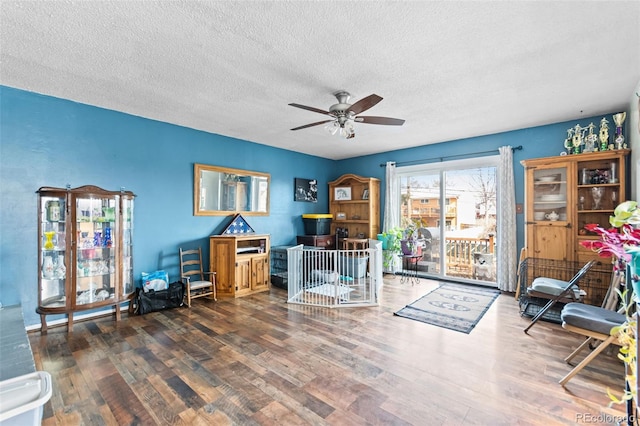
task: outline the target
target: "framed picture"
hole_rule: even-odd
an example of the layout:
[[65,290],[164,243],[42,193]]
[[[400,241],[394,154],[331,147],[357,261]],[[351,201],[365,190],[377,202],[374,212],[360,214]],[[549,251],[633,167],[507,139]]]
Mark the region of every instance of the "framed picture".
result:
[[294,178],[294,201],[317,202],[317,180],[312,179]]
[[362,199],[364,200],[368,200],[369,198],[369,189],[364,189],[362,195]]
[[346,220],[346,213],[344,212],[336,212],[336,220]]
[[334,199],[337,201],[348,201],[352,199],[351,196],[351,187],[338,187],[334,188]]

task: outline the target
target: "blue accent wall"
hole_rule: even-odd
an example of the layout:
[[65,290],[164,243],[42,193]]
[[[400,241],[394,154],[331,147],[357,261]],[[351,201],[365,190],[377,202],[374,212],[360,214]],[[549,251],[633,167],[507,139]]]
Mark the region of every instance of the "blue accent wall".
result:
[[[291,244],[304,229],[301,217],[302,213],[326,213],[328,209],[328,182],[334,178],[337,165],[334,161],[204,132],[47,96],[0,86],[0,302],[5,306],[22,304],[27,325],[40,323],[35,311],[37,304],[37,189],[44,186],[56,187],[94,185],[110,190],[118,190],[122,187],[136,193],[134,225],[134,277],[143,273],[165,268],[172,280],[178,280],[178,247],[202,246],[208,260],[208,236],[219,232],[229,223],[232,216],[193,216],[193,163],[201,163],[271,173],[270,216],[245,216],[256,233],[270,233],[273,245]],[[293,186],[295,177],[318,180],[318,203],[294,202]]]
[[[568,128],[578,123],[585,127],[592,121],[597,125],[601,116],[545,126],[401,150],[393,150],[393,140],[389,141],[389,152],[338,161],[329,160],[178,126],[52,97],[0,86],[0,302],[5,306],[22,304],[27,326],[40,323],[35,311],[37,304],[37,189],[43,186],[56,187],[94,185],[110,190],[126,189],[136,193],[134,231],[134,271],[136,278],[142,273],[164,268],[173,280],[178,278],[178,247],[202,246],[208,259],[208,235],[219,233],[232,216],[193,217],[193,163],[201,163],[271,173],[270,216],[246,216],[256,233],[270,233],[273,245],[292,244],[303,231],[301,213],[326,213],[328,209],[328,182],[347,172],[380,178],[384,188],[384,168],[379,165],[388,161],[399,162],[492,150],[504,145],[523,146],[523,150],[514,152],[517,202],[523,203],[524,199],[522,159],[559,155]],[[318,180],[318,203],[293,202],[293,183],[295,177]],[[518,217],[518,243],[523,246],[523,216]]]
[[[365,156],[344,160],[339,163],[338,174],[348,173],[379,178],[381,182],[381,229],[383,224],[385,167],[379,167],[389,161],[418,163],[422,160],[440,161],[437,159],[455,156],[449,160],[474,157],[474,153],[491,151],[496,153],[483,155],[498,155],[497,151],[501,146],[522,147],[522,150],[514,150],[513,155],[516,201],[524,205],[524,168],[519,162],[524,159],[556,156],[565,150],[563,145],[567,135],[567,130],[579,123],[583,128],[592,122],[596,125],[596,133],[602,116],[597,116],[577,120],[495,134],[464,139],[400,150],[392,150],[379,154]],[[518,250],[524,246],[524,214],[517,214],[517,236]],[[615,129],[610,118],[610,134]],[[392,147],[394,141],[390,141],[389,146]],[[610,117],[613,114],[605,114]]]

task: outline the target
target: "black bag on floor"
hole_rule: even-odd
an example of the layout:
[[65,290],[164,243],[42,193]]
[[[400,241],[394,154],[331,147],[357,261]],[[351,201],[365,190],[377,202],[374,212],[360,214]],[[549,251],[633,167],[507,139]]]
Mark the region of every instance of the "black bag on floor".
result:
[[133,313],[141,315],[146,313],[179,307],[183,305],[183,300],[185,292],[185,286],[183,282],[178,281],[169,284],[167,289],[158,291],[150,290],[146,293],[142,288],[137,288],[130,309]]

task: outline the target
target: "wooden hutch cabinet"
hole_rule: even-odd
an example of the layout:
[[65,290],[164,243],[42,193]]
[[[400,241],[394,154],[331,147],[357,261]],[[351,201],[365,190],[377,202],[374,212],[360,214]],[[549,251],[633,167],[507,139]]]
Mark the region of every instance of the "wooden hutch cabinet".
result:
[[38,189],[38,254],[38,305],[36,312],[41,316],[41,332],[47,333],[46,314],[66,314],[68,318],[67,328],[71,332],[73,325],[74,312],[113,306],[116,320],[120,320],[120,304],[129,301],[134,291],[132,252],[133,248],[133,203],[135,195],[128,191],[108,191],[95,186],[84,186],[74,189],[45,187]]
[[249,234],[221,235],[210,236],[210,260],[211,270],[216,272],[216,289],[218,297],[239,297],[270,290],[270,274],[269,270],[270,248],[270,235]]
[[[375,239],[380,231],[380,179],[363,177],[352,174],[345,174],[336,180],[329,183],[330,212],[333,216],[331,227],[331,235],[345,236],[352,238],[359,238],[361,234],[366,238]],[[336,241],[339,249],[341,245]]]
[[525,219],[527,255],[530,257],[585,262],[598,257],[598,254],[582,246],[579,242],[591,239],[599,239],[597,235],[588,233],[584,228],[586,224],[596,223],[609,228],[609,217],[617,205],[627,199],[628,189],[626,180],[628,155],[630,151],[625,149],[524,160],[520,162],[525,168]]

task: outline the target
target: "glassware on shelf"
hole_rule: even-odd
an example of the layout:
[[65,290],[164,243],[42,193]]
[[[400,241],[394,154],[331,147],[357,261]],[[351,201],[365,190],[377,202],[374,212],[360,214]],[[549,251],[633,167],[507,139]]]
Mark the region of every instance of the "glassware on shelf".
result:
[[599,169],[595,169],[591,177],[591,184],[605,184],[609,183],[609,170]]
[[103,289],[96,293],[96,298],[95,296],[96,301],[102,301],[107,299],[110,297],[109,292]]
[[81,261],[83,262],[78,262],[78,264],[77,275],[80,277],[84,277],[89,276],[89,270],[87,261]]
[[45,250],[53,250],[55,247],[53,240],[56,233],[55,231],[44,231],[45,239],[46,239],[43,247],[44,247]]
[[599,210],[601,209],[601,205],[602,199],[604,192],[604,188],[602,187],[592,187],[591,189],[591,193],[593,201],[593,205],[592,209],[595,210]]
[[58,232],[56,236],[56,247],[60,250],[65,250],[66,248],[66,243],[65,236],[64,232]]
[[113,207],[102,207],[102,212],[104,219],[105,222],[114,222],[115,220],[115,208]]
[[579,195],[579,202],[578,209],[580,210],[584,210],[585,208],[585,197],[581,195],[580,197]]
[[580,185],[585,185],[589,184],[591,179],[590,172],[587,168],[582,168],[581,173]]
[[93,247],[93,243],[91,239],[87,237],[89,236],[88,232],[80,232],[80,247],[83,248],[91,248]]
[[46,215],[47,221],[52,222],[57,222],[61,220],[61,213],[60,204],[58,200],[51,200],[46,203]]
[[112,242],[111,229],[112,228],[109,227],[105,228],[105,235],[103,241],[104,248],[105,247],[112,247]]
[[94,247],[98,247],[102,246],[102,236],[101,231],[95,231],[94,234],[93,241],[93,245]]
[[609,183],[618,183],[617,170],[617,163],[613,161],[610,165],[609,174]]
[[84,209],[80,211],[80,215],[78,217],[78,221],[81,222],[91,222],[90,211],[86,209]]
[[48,279],[52,279],[54,276],[54,267],[53,260],[52,256],[44,256],[43,258],[42,273],[44,278]]
[[55,277],[60,279],[64,279],[66,274],[66,267],[64,263],[64,258],[61,256],[59,256],[57,262],[55,269]]

